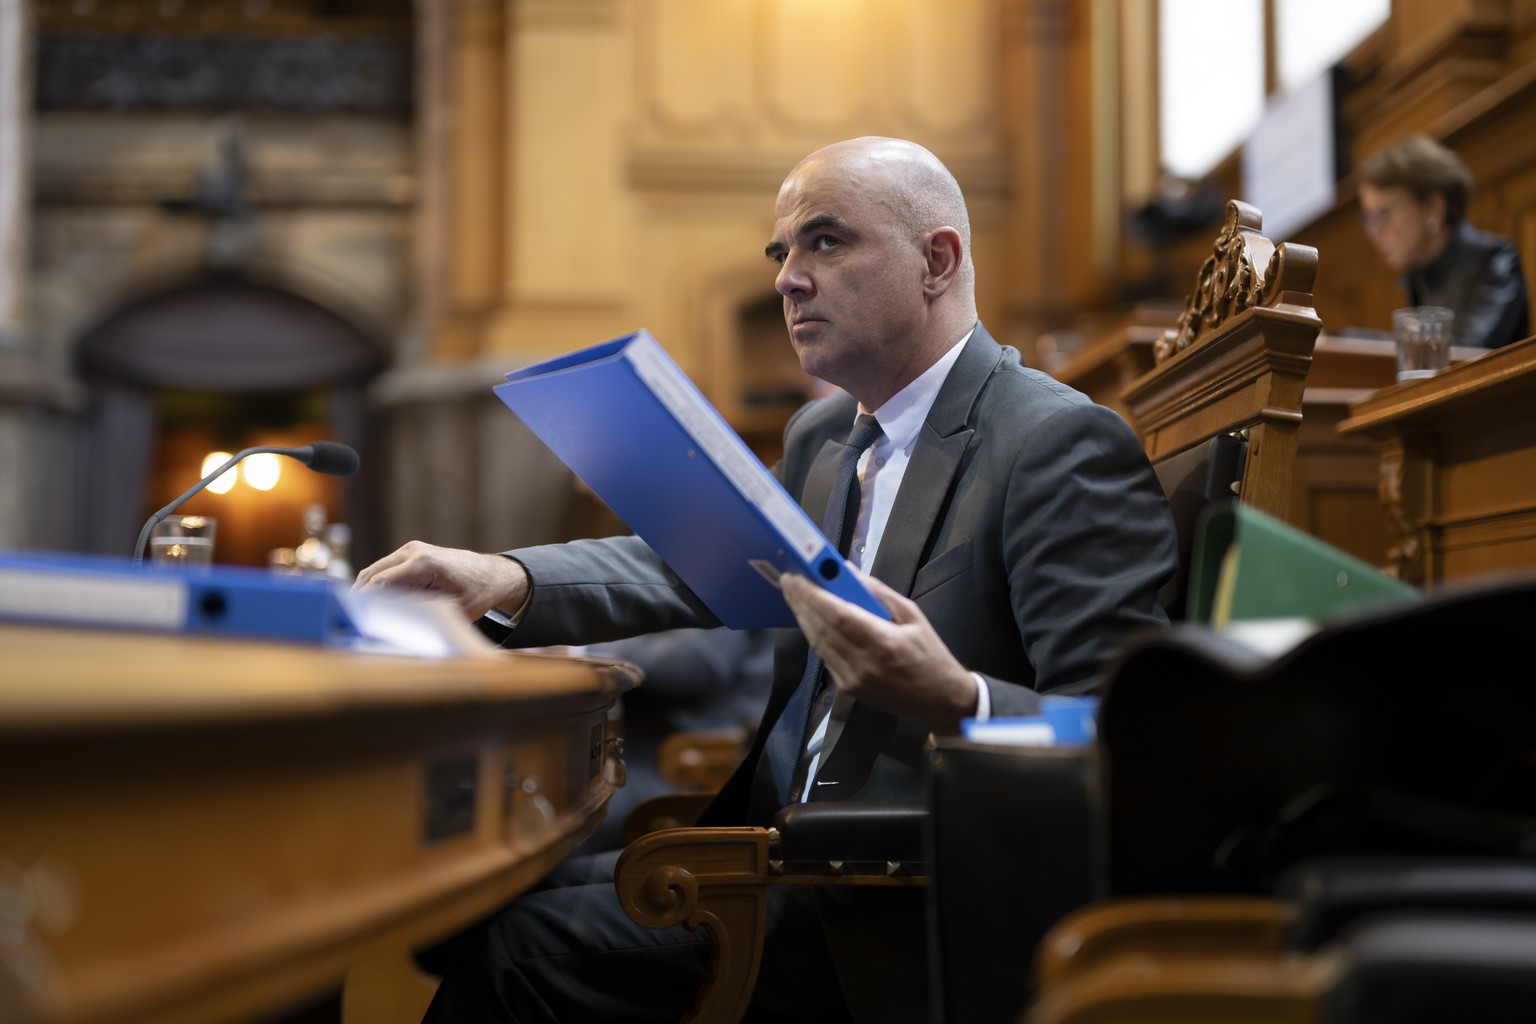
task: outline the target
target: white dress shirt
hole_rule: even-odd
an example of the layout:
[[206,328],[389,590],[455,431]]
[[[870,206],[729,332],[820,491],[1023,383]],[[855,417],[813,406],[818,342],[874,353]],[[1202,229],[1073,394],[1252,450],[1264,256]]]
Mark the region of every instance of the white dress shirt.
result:
[[[879,423],[884,434],[861,456],[858,468],[861,501],[850,544],[848,559],[866,574],[873,564],[918,436],[942,386],[972,332],[968,333],[926,371],[872,413]],[[812,790],[832,712],[828,712],[816,723],[802,755],[811,757],[801,799]],[[978,691],[976,718],[985,720],[990,714],[990,695],[982,680],[972,672]],[[869,412],[860,406],[859,413]]]

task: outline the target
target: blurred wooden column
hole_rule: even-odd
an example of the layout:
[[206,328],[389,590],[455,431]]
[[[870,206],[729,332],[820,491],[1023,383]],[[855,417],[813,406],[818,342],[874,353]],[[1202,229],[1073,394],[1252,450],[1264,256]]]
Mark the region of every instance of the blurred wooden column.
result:
[[1120,256],[1120,19],[1114,0],[1010,0],[1002,9],[1004,121],[1011,150],[1011,205],[1003,272],[1006,276],[1008,335],[1022,340],[1026,359],[1039,365],[1034,343],[1039,334],[1072,322],[1074,312],[1101,306],[1110,299],[1109,284],[1118,276]]
[[[25,295],[29,243],[31,83],[31,21],[29,0],[0,0],[0,548],[37,546],[39,521],[33,514],[39,504],[35,497],[51,453],[41,451],[35,432],[36,412],[45,390],[35,349],[28,343]],[[64,540],[63,535],[46,538],[58,545]]]
[[25,325],[23,293],[26,274],[31,155],[29,132],[31,115],[30,0],[0,0],[0,350],[17,345]]
[[504,301],[503,284],[506,279],[509,118],[509,92],[507,0],[440,0],[418,4],[419,32],[418,136],[421,197],[418,225],[418,315],[431,359],[458,359],[480,354],[486,325]]
[[512,303],[514,56],[520,0],[417,0],[417,114],[419,205],[415,233],[414,341],[403,343],[397,365],[371,385],[369,397],[379,414],[386,453],[385,518],[380,546],[384,550],[414,538],[457,547],[497,550],[512,542],[531,544],[565,539],[568,505],[577,501],[564,466],[496,399],[491,389],[515,363],[494,353],[490,338]]
[[1067,0],[1010,0],[1003,12],[1005,122],[1015,155],[1011,163],[1013,201],[1006,236],[1011,240],[1002,265],[1007,278],[1007,314],[1012,334],[1024,343],[1026,361],[1033,361],[1032,343],[1043,328],[1060,322],[1065,306],[1065,268],[1061,250],[1068,234],[1064,202],[1068,166],[1061,142],[1066,134],[1067,37],[1071,10]]

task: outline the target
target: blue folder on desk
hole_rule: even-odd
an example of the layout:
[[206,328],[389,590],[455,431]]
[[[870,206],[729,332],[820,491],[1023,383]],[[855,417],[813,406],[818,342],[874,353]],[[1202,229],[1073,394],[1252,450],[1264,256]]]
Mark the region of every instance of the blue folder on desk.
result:
[[348,643],[359,633],[337,596],[338,583],[320,578],[275,575],[264,569],[219,565],[196,569],[133,564],[127,559],[98,555],[0,550],[0,621],[105,629],[262,638],[319,644]]
[[774,582],[782,572],[799,572],[831,592],[884,618],[890,618],[822,533],[649,333],[641,331],[507,374],[507,382],[493,389],[505,404],[638,535],[642,538],[728,627],[751,628],[794,625],[794,620]]

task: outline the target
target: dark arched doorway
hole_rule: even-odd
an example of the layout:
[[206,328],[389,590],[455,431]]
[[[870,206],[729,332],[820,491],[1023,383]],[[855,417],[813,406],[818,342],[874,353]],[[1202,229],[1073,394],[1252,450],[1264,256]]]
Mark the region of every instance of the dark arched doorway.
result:
[[303,505],[324,503],[331,518],[352,524],[356,550],[371,551],[376,532],[376,503],[369,496],[371,433],[364,400],[364,385],[384,367],[383,347],[344,317],[302,296],[238,277],[207,279],[141,299],[118,310],[82,337],[77,350],[78,369],[91,390],[76,522],[81,523],[80,547],[92,551],[127,555],[145,518],[199,479],[202,454],[211,450],[235,451],[252,445],[299,445],[321,438],[357,447],[364,469],[344,482],[312,475],[288,459],[280,486],[265,494],[237,487],[225,495],[199,494],[186,510],[220,517],[219,561],[264,565],[267,549],[297,542]]

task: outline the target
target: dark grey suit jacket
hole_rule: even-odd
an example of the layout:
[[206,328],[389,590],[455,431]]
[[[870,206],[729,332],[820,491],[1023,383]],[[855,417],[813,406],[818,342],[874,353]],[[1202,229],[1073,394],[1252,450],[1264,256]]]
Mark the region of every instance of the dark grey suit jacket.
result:
[[[1086,693],[1127,635],[1166,621],[1155,594],[1176,566],[1176,539],[1166,500],[1135,436],[1119,415],[1021,362],[1015,349],[999,346],[979,323],[946,381],[920,432],[872,569],[874,575],[916,602],[961,663],[986,678],[994,715],[1026,714],[1037,709],[1040,693]],[[708,610],[638,538],[624,537],[507,551],[528,568],[534,594],[512,641],[519,646],[594,641],[676,626],[717,624]],[[854,701],[841,707],[847,723],[819,772],[815,798],[921,800],[923,729]],[[775,471],[816,522],[821,520],[839,452],[856,413],[852,398],[839,396],[812,403],[795,414],[786,431],[785,457]],[[798,631],[786,630],[777,643],[774,687],[755,748],[704,819],[715,824],[762,824],[773,808],[748,807],[762,741],[804,669],[807,647]]]

